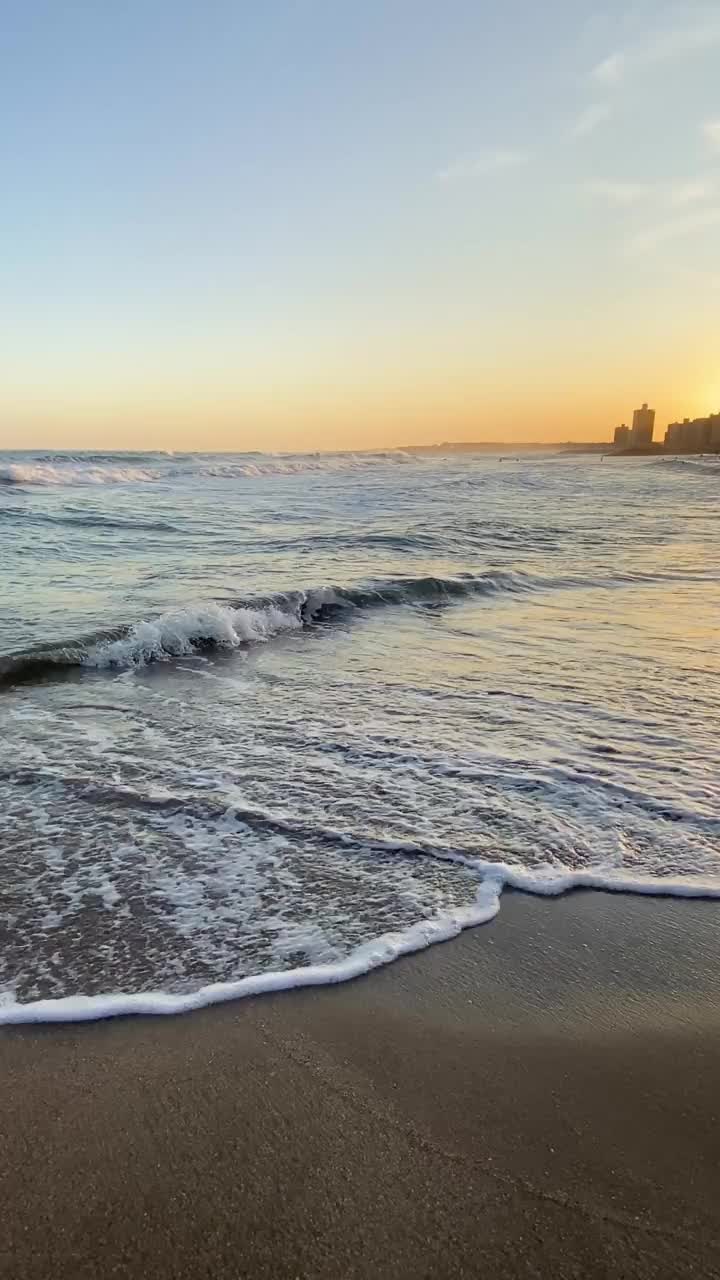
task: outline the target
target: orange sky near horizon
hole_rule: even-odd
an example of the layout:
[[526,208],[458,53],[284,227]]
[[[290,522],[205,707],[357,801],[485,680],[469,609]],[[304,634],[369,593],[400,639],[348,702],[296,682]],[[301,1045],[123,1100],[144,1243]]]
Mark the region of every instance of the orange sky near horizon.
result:
[[176,377],[174,389],[155,387],[128,374],[127,381],[75,389],[66,382],[20,394],[5,385],[0,425],[0,449],[149,449],[227,451],[244,450],[289,451],[380,448],[451,441],[561,442],[610,440],[615,426],[632,420],[632,410],[646,400],[657,409],[655,439],[661,439],[668,421],[720,411],[720,361],[698,344],[670,366],[637,377],[628,367],[616,371],[617,385],[611,382],[599,362],[569,363],[564,382],[559,369],[525,369],[523,385],[515,385],[503,369],[487,369],[474,377],[469,369],[410,369],[352,378],[346,368],[332,381],[320,378],[260,380],[243,388],[229,387],[218,369],[216,382],[184,372]]

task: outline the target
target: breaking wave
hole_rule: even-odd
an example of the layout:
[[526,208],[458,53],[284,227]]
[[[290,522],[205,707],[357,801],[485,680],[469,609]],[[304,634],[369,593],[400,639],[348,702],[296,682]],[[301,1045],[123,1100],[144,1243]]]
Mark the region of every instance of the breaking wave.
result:
[[268,455],[213,461],[204,458],[199,464],[204,475],[220,478],[288,476],[310,472],[326,473],[363,470],[381,465],[411,464],[419,460],[414,456],[398,449],[371,453],[358,453],[283,455]]
[[72,485],[92,486],[101,485],[147,483],[157,478],[149,468],[133,466],[109,466],[84,462],[15,464],[3,465],[0,469],[0,484],[20,486],[41,486],[46,487]]
[[127,484],[142,484],[185,477],[231,479],[285,477],[312,472],[326,473],[356,471],[386,465],[414,464],[420,459],[398,449],[368,453],[263,454],[209,455],[109,454],[69,455],[34,455],[31,460],[5,461],[0,467],[0,485],[25,487],[100,486]]
[[283,633],[326,622],[355,610],[404,605],[435,607],[468,597],[531,589],[532,582],[519,574],[497,571],[484,574],[443,578],[429,577],[393,580],[354,587],[327,586],[228,603],[210,602],[167,611],[154,619],[99,631],[89,636],[51,642],[25,650],[0,655],[0,685],[51,677],[73,668],[126,669],[188,656],[209,648],[231,649],[268,640]]

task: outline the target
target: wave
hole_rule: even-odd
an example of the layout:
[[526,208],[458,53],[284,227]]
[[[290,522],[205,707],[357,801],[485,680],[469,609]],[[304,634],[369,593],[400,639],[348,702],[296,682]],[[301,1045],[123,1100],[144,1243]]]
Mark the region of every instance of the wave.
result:
[[720,456],[714,461],[709,457],[700,456],[698,457],[676,457],[657,460],[656,465],[677,470],[699,474],[706,474],[720,477]]
[[[123,466],[129,464],[138,463],[143,464],[170,456],[162,451],[138,451],[112,450],[110,451],[50,451],[43,453],[38,452],[31,455],[32,461],[36,463],[59,465],[102,465],[107,464]],[[27,459],[30,455],[22,455]]]
[[449,940],[467,929],[487,923],[499,913],[502,891],[506,887],[540,896],[558,896],[576,889],[592,889],[655,896],[720,899],[720,887],[686,878],[630,877],[606,872],[602,868],[564,871],[546,864],[531,870],[507,864],[461,859],[479,877],[475,900],[469,905],[445,911],[402,930],[386,933],[360,946],[340,961],[251,975],[236,981],[204,985],[191,992],[146,991],[114,992],[89,997],[81,994],[19,1003],[11,998],[0,1002],[0,1025],[91,1021],[129,1015],[175,1015],[250,996],[305,987],[337,984],[359,978],[401,957]]
[[277,476],[289,476],[311,472],[327,473],[362,470],[386,464],[413,464],[418,460],[413,456],[398,449],[368,453],[323,453],[292,455],[257,455],[215,460],[203,459],[199,467],[203,475],[219,478],[257,478]]
[[[336,552],[346,549],[355,552],[360,548],[398,551],[403,553],[421,550],[441,552],[447,550],[447,541],[441,534],[425,531],[411,530],[392,532],[358,530],[353,532],[313,533],[304,534],[302,541],[303,550]],[[245,547],[260,550],[267,553],[297,552],[298,542],[297,537],[264,538],[245,542]]]
[[364,453],[334,453],[261,455],[257,454],[215,455],[129,454],[46,454],[11,462],[6,460],[0,467],[0,485],[26,487],[87,486],[150,483],[173,478],[191,477],[225,479],[239,479],[291,476],[311,472],[329,473],[362,470],[383,465],[405,465],[417,463],[418,458],[399,449]]
[[210,648],[228,649],[268,640],[284,632],[328,622],[353,611],[388,606],[436,607],[467,597],[532,589],[531,580],[517,573],[494,571],[483,574],[449,578],[427,577],[391,580],[353,587],[327,586],[226,603],[210,602],[165,612],[155,619],[105,629],[85,637],[49,643],[0,656],[0,685],[50,678],[76,668],[131,668],[192,655]]
[[169,610],[152,619],[100,629],[88,635],[46,642],[26,649],[0,654],[0,686],[61,677],[76,669],[133,669],[152,663],[196,655],[210,649],[230,649],[266,641],[286,632],[336,621],[353,613],[382,607],[410,606],[433,609],[472,597],[562,589],[588,588],[615,590],[631,585],[664,581],[718,582],[716,573],[616,574],[605,579],[580,575],[561,575],[546,579],[517,571],[493,570],[478,574],[465,573],[454,577],[423,577],[394,579],[355,586],[323,586],[228,602],[208,601]]
[[101,485],[147,483],[158,478],[149,469],[135,466],[112,466],[64,461],[54,464],[42,462],[5,464],[0,469],[0,484],[19,487],[34,486],[50,487],[69,485]]
[[18,506],[8,508],[0,507],[0,517],[13,520],[24,525],[46,525],[75,528],[104,529],[122,532],[157,532],[177,534],[181,532],[178,526],[168,521],[147,519],[111,517],[97,514],[67,511],[61,515],[54,515]]

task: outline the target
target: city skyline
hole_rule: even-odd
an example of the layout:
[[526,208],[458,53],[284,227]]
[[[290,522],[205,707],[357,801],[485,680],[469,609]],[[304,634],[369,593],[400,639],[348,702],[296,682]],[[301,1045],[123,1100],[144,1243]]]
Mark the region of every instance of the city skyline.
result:
[[624,423],[614,429],[612,442],[616,451],[655,449],[679,453],[720,452],[720,412],[713,412],[693,418],[687,416],[667,424],[662,441],[653,439],[657,412],[644,402],[641,407],[633,411],[632,427]]
[[602,439],[642,388],[652,388],[659,421],[670,422],[720,405],[720,273],[706,264],[720,261],[720,15],[715,4],[609,0],[601,14],[589,0],[558,0],[549,8],[515,0],[503,10],[471,0],[347,6],[281,0],[270,12],[221,0],[202,7],[189,0],[93,8],[46,0],[31,8],[11,0],[4,10],[3,139],[4,196],[0,216],[3,288],[0,316],[0,448],[359,449],[438,440],[589,441]]

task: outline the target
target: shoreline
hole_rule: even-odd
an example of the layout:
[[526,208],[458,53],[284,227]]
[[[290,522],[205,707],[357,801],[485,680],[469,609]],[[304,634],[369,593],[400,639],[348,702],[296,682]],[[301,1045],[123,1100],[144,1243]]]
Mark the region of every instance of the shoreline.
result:
[[720,1274],[720,977],[717,902],[584,892],[552,900],[505,891],[500,915],[491,923],[404,958],[353,982],[247,999],[177,1017],[124,1018],[91,1023],[0,1028],[2,1186],[5,1231],[0,1242],[0,1273],[28,1277],[288,1277],[508,1275],[679,1277]]
[[669,879],[661,889],[659,881],[638,880],[612,881],[590,870],[555,874],[537,882],[536,873],[504,864],[486,863],[482,865],[482,877],[473,903],[436,918],[418,922],[403,931],[383,934],[358,947],[342,960],[329,964],[263,972],[232,981],[212,983],[187,992],[175,993],[157,989],[88,995],[78,994],[0,1005],[0,1027],[66,1025],[130,1017],[166,1017],[183,1016],[226,1004],[285,992],[343,985],[363,978],[406,957],[446,943],[494,921],[508,896],[518,893],[546,901],[589,892],[643,898],[716,902],[720,899],[720,887]]

